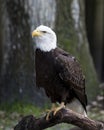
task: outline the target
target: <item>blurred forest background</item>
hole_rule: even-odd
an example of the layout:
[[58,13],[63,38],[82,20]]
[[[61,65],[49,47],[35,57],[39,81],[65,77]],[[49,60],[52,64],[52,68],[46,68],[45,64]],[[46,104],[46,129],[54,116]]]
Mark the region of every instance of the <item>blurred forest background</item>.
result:
[[[35,114],[37,110],[36,108],[39,107],[39,111],[42,106],[46,106],[49,102],[49,101],[45,95],[44,90],[37,90],[35,82],[35,58],[34,51],[35,45],[34,41],[31,36],[31,32],[40,24],[46,25],[52,28],[56,33],[58,37],[58,45],[62,48],[71,53],[77,58],[82,66],[84,73],[86,77],[86,89],[88,97],[88,101],[90,105],[101,108],[101,115],[104,114],[104,111],[102,111],[104,108],[104,84],[103,86],[104,78],[104,0],[0,0],[0,110],[1,108],[0,114],[0,118],[6,117],[6,111],[12,108],[11,106],[16,109],[20,109],[22,115],[24,112],[18,104],[27,104],[26,114],[31,112],[27,109],[35,110]],[[3,124],[4,123],[6,127],[5,120],[0,122],[0,129],[6,129]],[[13,121],[17,116],[17,120],[19,115],[13,114]],[[35,107],[34,109],[32,105],[28,106],[28,104],[33,104]]]

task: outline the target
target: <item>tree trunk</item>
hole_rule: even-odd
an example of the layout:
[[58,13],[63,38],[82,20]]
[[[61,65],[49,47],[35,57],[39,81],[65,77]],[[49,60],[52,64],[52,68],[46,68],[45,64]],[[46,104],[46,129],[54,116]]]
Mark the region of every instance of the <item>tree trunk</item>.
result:
[[87,33],[90,47],[91,53],[93,57],[95,66],[98,74],[99,79],[102,81],[104,80],[104,74],[103,67],[104,69],[103,61],[104,57],[103,52],[104,41],[103,37],[104,33],[104,1],[102,0],[86,0],[85,4],[86,8],[86,19]]
[[[35,66],[34,62],[35,58],[34,53],[32,42],[31,33],[31,28],[29,18],[30,20],[29,13],[29,7],[28,0],[24,1],[16,0],[5,0],[4,5],[2,8],[3,12],[2,11],[4,30],[3,36],[4,40],[1,43],[2,47],[0,49],[4,50],[3,51],[3,55],[1,57],[1,61],[0,61],[2,64],[1,68],[0,81],[0,102],[11,102],[18,101],[31,102],[39,105],[44,103],[44,98],[40,96],[43,94],[39,95],[37,88],[36,90],[35,87]],[[28,9],[25,8],[27,7]],[[0,52],[1,54],[1,50]]]
[[3,18],[2,13],[2,8],[3,4],[2,4],[1,0],[0,1],[0,74],[1,72],[2,60],[2,56],[3,58],[2,53],[3,53],[2,50],[3,52],[2,48],[3,38],[2,39],[3,35],[3,28],[2,30],[3,26],[3,21],[2,16]]

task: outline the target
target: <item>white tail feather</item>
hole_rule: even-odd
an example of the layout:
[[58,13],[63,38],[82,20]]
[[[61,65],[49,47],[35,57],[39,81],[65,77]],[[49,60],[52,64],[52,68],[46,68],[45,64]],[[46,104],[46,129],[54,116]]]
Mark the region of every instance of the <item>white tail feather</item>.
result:
[[86,118],[87,116],[87,114],[85,110],[79,100],[75,98],[71,103],[66,104],[66,108],[68,108],[80,114],[85,116]]

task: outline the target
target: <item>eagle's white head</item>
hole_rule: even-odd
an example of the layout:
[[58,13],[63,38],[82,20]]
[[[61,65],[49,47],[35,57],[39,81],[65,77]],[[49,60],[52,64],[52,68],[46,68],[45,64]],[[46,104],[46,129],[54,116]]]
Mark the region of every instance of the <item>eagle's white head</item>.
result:
[[57,38],[55,32],[50,28],[46,26],[42,25],[38,26],[32,33],[32,37],[35,37],[36,48],[40,49],[42,51],[47,52],[51,51],[51,50],[56,48],[57,44],[56,45],[57,41]]

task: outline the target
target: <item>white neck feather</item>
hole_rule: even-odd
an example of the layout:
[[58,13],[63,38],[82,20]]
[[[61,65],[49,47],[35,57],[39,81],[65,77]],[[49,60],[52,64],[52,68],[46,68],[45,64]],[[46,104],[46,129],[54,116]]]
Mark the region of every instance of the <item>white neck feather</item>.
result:
[[38,43],[36,43],[36,48],[40,49],[42,51],[47,52],[51,51],[51,50],[56,48],[57,47],[56,43],[52,42],[47,43],[46,40],[43,44],[43,40],[41,43],[41,41]]

